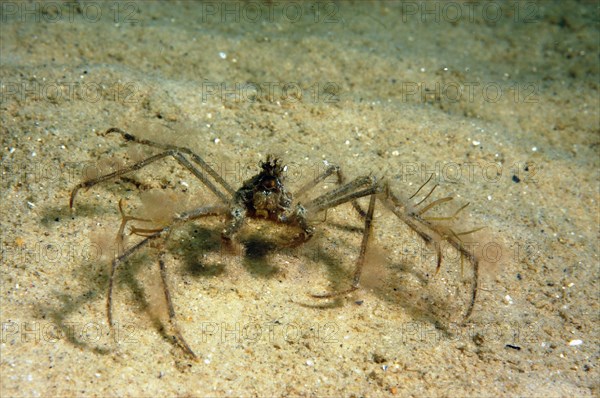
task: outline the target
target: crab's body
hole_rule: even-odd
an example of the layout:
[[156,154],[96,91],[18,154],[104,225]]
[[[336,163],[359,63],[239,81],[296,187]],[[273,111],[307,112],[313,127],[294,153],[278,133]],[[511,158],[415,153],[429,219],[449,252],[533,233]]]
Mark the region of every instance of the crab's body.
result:
[[223,240],[231,240],[242,224],[245,217],[262,218],[281,223],[289,223],[292,218],[292,209],[293,195],[285,188],[284,181],[286,168],[281,165],[279,159],[268,156],[266,162],[261,162],[261,171],[257,174],[243,183],[242,187],[237,190],[234,194],[229,212],[231,219],[227,227],[222,231]]

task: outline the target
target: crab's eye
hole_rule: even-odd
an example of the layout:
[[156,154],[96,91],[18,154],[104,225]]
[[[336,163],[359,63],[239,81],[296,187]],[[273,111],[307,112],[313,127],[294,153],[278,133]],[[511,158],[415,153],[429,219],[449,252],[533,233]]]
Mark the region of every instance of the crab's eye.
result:
[[268,179],[262,182],[264,183],[262,184],[265,189],[269,189],[270,190],[275,188],[276,186],[276,181],[273,179]]

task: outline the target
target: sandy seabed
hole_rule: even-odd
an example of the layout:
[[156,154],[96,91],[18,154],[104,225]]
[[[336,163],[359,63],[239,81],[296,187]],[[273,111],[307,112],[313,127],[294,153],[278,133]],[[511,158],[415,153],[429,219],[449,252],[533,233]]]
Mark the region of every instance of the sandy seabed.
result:
[[[598,2],[366,2],[65,2],[1,2],[0,47],[0,114],[2,147],[0,396],[598,396],[599,74]],[[215,203],[216,198],[190,173],[171,159],[162,160],[132,175],[79,192],[73,211],[68,206],[70,192],[77,183],[159,152],[102,132],[114,125],[140,137],[193,149],[235,188],[254,173],[260,160],[273,152],[288,164],[288,185],[293,192],[333,163],[339,165],[348,179],[369,174],[386,178],[393,190],[407,200],[432,173],[439,186],[428,200],[453,195],[454,201],[438,207],[443,214],[470,203],[451,228],[458,232],[485,226],[472,238],[482,263],[474,314],[463,323],[474,271],[446,246],[441,271],[435,276],[435,251],[382,205],[376,209],[373,235],[360,289],[349,296],[327,301],[313,299],[309,294],[348,287],[360,244],[363,224],[350,205],[340,205],[315,221],[317,232],[311,242],[293,250],[280,244],[297,232],[251,219],[243,229],[236,252],[224,251],[219,238],[223,220],[218,217],[187,224],[173,234],[166,251],[169,282],[181,331],[199,358],[192,361],[175,343],[167,320],[157,261],[158,245],[142,250],[116,272],[114,330],[109,329],[106,317],[108,274],[120,220],[118,201],[124,199],[126,213],[160,222],[180,210]],[[328,180],[314,188],[316,194],[333,184]]]

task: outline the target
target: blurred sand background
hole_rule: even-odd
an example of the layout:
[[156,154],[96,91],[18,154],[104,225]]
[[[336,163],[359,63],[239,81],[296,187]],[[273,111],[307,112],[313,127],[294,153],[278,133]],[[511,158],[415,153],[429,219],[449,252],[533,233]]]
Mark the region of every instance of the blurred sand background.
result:
[[[599,64],[598,3],[593,1],[365,2],[69,2],[3,2],[0,29],[0,123],[2,146],[0,395],[7,396],[467,396],[598,396]],[[73,214],[68,209],[69,192],[79,181],[145,157],[157,150],[125,144],[119,137],[99,134],[115,125],[139,136],[194,149],[235,187],[251,175],[268,152],[279,155],[290,165],[289,187],[296,188],[325,168],[325,162],[339,164],[349,178],[370,173],[387,178],[395,191],[408,198],[434,172],[438,197],[453,193],[456,203],[445,210],[470,202],[456,231],[485,226],[477,238],[478,249],[489,248],[474,313],[467,325],[459,325],[468,298],[471,270],[449,249],[441,273],[434,278],[435,262],[431,252],[412,231],[380,207],[362,289],[347,298],[327,302],[315,301],[306,294],[347,287],[360,243],[361,222],[347,205],[329,211],[312,242],[296,250],[278,246],[290,231],[251,221],[240,237],[241,255],[222,254],[219,237],[222,220],[212,219],[184,226],[171,240],[167,258],[171,288],[181,329],[200,360],[190,361],[171,341],[164,314],[155,248],[146,249],[120,270],[115,291],[116,334],[107,328],[105,305],[112,242],[119,226],[118,200],[124,198],[128,214],[163,219],[174,211],[215,202],[202,186],[172,159],[161,161],[136,175],[80,192]]]

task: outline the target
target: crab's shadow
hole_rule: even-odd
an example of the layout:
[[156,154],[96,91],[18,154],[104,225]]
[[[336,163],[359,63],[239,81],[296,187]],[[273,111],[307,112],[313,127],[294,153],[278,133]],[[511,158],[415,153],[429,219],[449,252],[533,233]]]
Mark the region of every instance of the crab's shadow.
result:
[[[72,333],[72,323],[69,319],[84,307],[101,300],[106,301],[110,267],[98,261],[85,261],[71,273],[82,285],[90,288],[78,295],[70,295],[63,292],[54,292],[59,304],[53,307],[42,304],[38,304],[38,313],[49,315],[62,335],[73,345],[100,354],[112,353],[111,344],[99,343],[84,336]],[[226,272],[226,263],[222,256],[232,256],[231,252],[223,246],[219,228],[190,222],[177,230],[177,239],[170,239],[165,249],[181,265],[177,268],[183,277],[195,279],[209,279],[223,276]],[[443,320],[438,315],[445,305],[437,303],[433,306],[415,295],[403,280],[407,275],[427,287],[431,278],[427,273],[419,271],[404,263],[394,263],[389,266],[395,270],[383,285],[372,290],[380,298],[401,306],[415,319],[436,324],[443,331]],[[149,302],[149,288],[140,282],[139,274],[152,265],[158,268],[158,250],[149,248],[137,252],[120,265],[116,275],[115,288],[130,290],[136,311],[145,313],[166,342],[177,346],[164,323],[164,317],[159,317]],[[274,278],[280,271],[279,267],[270,261],[271,255],[291,250],[281,246],[280,241],[255,233],[240,236],[238,253],[242,253],[241,264],[253,278]],[[333,291],[342,290],[351,282],[353,267],[348,266],[348,261],[342,261],[338,252],[359,252],[349,241],[342,241],[342,245],[333,251],[325,250],[319,242],[310,254],[326,271],[326,277]],[[336,308],[348,304],[345,297],[337,297],[331,300],[307,301],[298,305],[318,309]],[[44,217],[47,223],[71,215],[67,209],[51,209]],[[353,234],[362,233],[361,228],[340,224],[331,223],[331,228]],[[102,333],[114,338],[107,326],[103,324]]]

